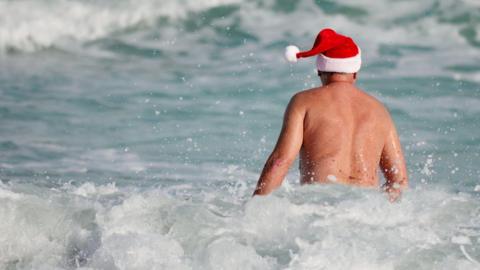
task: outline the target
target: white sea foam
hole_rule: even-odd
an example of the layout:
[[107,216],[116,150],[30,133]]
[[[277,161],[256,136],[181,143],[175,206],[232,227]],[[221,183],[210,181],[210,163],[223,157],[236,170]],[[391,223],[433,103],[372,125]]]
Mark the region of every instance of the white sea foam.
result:
[[[208,73],[198,77],[197,83],[214,81],[219,76],[213,70],[234,73],[254,67],[252,60],[261,61],[272,66],[284,62],[281,51],[276,44],[296,44],[302,49],[310,49],[314,37],[322,27],[331,27],[354,38],[363,50],[365,70],[370,69],[369,76],[401,77],[406,76],[450,76],[460,80],[480,81],[480,72],[475,68],[478,63],[478,38],[471,29],[477,28],[479,22],[457,19],[480,16],[477,8],[469,1],[436,1],[432,0],[412,2],[386,0],[382,1],[365,0],[335,2],[334,12],[329,12],[330,5],[321,1],[317,4],[313,1],[300,1],[289,12],[278,12],[279,1],[267,0],[246,2],[237,0],[217,1],[132,0],[112,1],[72,1],[55,0],[51,1],[0,1],[0,55],[15,52],[26,53],[39,51],[53,47],[76,54],[104,58],[114,58],[136,54],[149,58],[157,53],[166,59],[175,56],[175,66],[190,65],[194,54],[197,66],[211,67]],[[200,12],[229,5],[234,6],[233,11],[224,17]],[[274,80],[265,80],[262,87],[277,87],[278,82]],[[225,57],[220,61],[213,61],[211,55],[220,56],[226,53],[239,57]],[[224,46],[232,42],[239,42],[243,38],[243,46]],[[309,78],[304,81],[306,87],[313,85],[313,79]],[[306,67],[304,60],[294,66]],[[194,87],[193,82],[185,83],[190,88]],[[187,25],[194,25],[193,29],[188,29]],[[181,57],[188,51],[188,57]]]
[[196,11],[221,4],[227,4],[233,1],[208,0],[204,1],[180,1],[145,0],[135,1],[128,0],[116,1],[110,3],[94,1],[71,1],[56,0],[52,1],[0,1],[0,52],[10,49],[29,52],[44,48],[62,44],[70,40],[83,42],[97,39],[126,28],[141,24],[150,25],[158,18],[163,16],[175,19],[184,16],[189,12]]
[[[443,191],[409,190],[400,203],[390,204],[384,196],[373,190],[357,190],[337,185],[296,187],[286,193],[283,189],[271,196],[254,198],[244,197],[246,205],[236,203],[235,198],[220,196],[222,200],[213,200],[207,195],[197,197],[195,202],[168,195],[161,189],[114,188],[114,192],[97,192],[109,188],[88,183],[77,188],[70,186],[63,191],[44,189],[41,196],[29,193],[29,186],[1,186],[0,194],[18,194],[0,197],[0,268],[63,269],[79,267],[83,269],[299,269],[423,269],[429,269],[433,260],[441,270],[450,266],[475,267],[475,259],[480,255],[477,251],[479,231],[474,227],[477,222],[472,216],[478,207],[478,200],[467,194],[456,194]],[[219,195],[219,189],[204,189],[202,194]],[[463,248],[470,259],[459,252],[457,245],[467,245]],[[83,196],[95,193],[97,189],[96,196]],[[442,254],[452,254],[446,258]]]
[[[458,57],[459,45],[462,49],[462,56],[468,54],[474,56],[477,52],[473,51],[458,31],[459,25],[449,23],[448,19],[466,12],[476,14],[471,1],[443,1],[439,4],[435,1],[408,2],[363,0],[359,1],[342,1],[339,6],[358,10],[360,17],[349,17],[349,15],[336,12],[330,13],[324,11],[312,1],[301,1],[293,13],[279,13],[275,7],[278,3],[271,0],[261,1],[261,5],[235,0],[203,0],[199,1],[149,0],[134,1],[128,0],[107,2],[89,1],[70,1],[56,0],[52,1],[0,1],[0,53],[10,49],[29,52],[48,47],[61,46],[70,41],[82,43],[105,37],[131,27],[140,26],[144,28],[154,27],[157,20],[162,16],[174,21],[186,17],[193,12],[202,11],[212,7],[234,4],[240,7],[241,26],[247,31],[253,33],[263,41],[270,42],[284,39],[285,35],[308,36],[310,41],[301,47],[310,47],[312,37],[320,28],[329,26],[354,36],[371,57],[376,53],[370,48],[376,48],[379,44],[390,45],[401,45],[426,47],[431,46],[442,50],[451,50],[451,55],[441,54],[442,59]],[[417,54],[413,57],[409,57],[408,49],[398,49],[404,56],[398,65],[411,67],[414,61],[423,61],[427,57],[438,56],[435,52]],[[173,36],[172,42],[183,40],[181,32],[170,35],[167,30],[164,36]],[[423,16],[435,7],[443,12]],[[317,17],[319,22],[314,23],[308,18]],[[402,27],[396,27],[398,19],[403,22]],[[290,42],[308,41],[302,37],[302,40],[290,40]],[[171,40],[162,38],[162,44]],[[431,66],[432,71],[438,67]],[[226,17],[226,21],[234,19]],[[295,20],[295,24],[287,23]]]
[[[74,189],[72,193],[75,194],[86,197],[93,195],[103,195],[112,194],[118,191],[114,182],[106,185],[99,185],[97,186],[90,182],[88,182],[83,184],[79,187]],[[67,189],[69,185],[65,187]]]

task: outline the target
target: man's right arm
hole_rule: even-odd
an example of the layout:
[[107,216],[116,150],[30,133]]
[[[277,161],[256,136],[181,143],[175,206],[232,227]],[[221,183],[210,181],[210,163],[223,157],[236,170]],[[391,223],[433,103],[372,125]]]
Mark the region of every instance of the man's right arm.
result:
[[276,145],[272,153],[269,157],[260,176],[255,190],[253,195],[265,195],[271,193],[272,191],[280,186],[290,166],[294,161],[301,147],[303,140],[303,124],[305,113],[303,103],[299,98],[298,94],[291,98],[291,100],[285,112],[283,126]]
[[381,156],[380,165],[383,175],[385,176],[386,182],[383,187],[388,194],[391,202],[395,201],[401,196],[401,191],[408,186],[408,178],[405,160],[401,146],[395,126],[389,115],[389,125],[388,130]]

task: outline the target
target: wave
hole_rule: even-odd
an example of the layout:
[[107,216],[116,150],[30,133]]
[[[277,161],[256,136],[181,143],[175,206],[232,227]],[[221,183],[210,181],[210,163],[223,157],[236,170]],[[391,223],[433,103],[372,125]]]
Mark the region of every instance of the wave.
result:
[[[328,0],[283,1],[275,0],[246,1],[232,0],[157,0],[87,1],[45,0],[12,1],[2,0],[0,4],[0,52],[32,52],[52,47],[66,48],[109,37],[135,32],[148,33],[132,38],[138,43],[148,43],[148,37],[155,36],[163,42],[153,44],[158,48],[160,44],[173,42],[186,34],[208,28],[201,34],[214,42],[222,35],[229,37],[230,42],[221,42],[217,45],[229,46],[234,38],[234,44],[241,44],[242,40],[266,41],[266,45],[276,41],[287,42],[286,38],[294,36],[310,43],[311,37],[323,26],[331,26],[348,33],[356,33],[355,37],[367,47],[372,43],[376,46],[383,43],[382,57],[387,57],[392,54],[405,54],[415,46],[422,48],[447,49],[456,46],[479,48],[480,44],[476,30],[480,24],[478,2],[470,0],[456,1],[452,0],[442,1],[401,2],[389,0],[381,1],[366,0],[360,1],[342,1],[336,2]],[[172,40],[165,40],[173,30]],[[394,43],[405,44],[409,46],[399,46]],[[202,38],[195,41],[201,44]],[[165,25],[170,26],[165,31]]]
[[193,12],[221,4],[227,4],[231,1],[219,0],[197,1],[193,0],[181,1],[141,0],[135,1],[131,0],[115,1],[70,1],[62,0],[46,1],[35,1],[0,1],[0,52],[14,51],[31,52],[45,48],[59,46],[68,41],[75,41],[84,42],[98,39],[135,26],[152,26],[156,20],[162,17],[173,19],[184,16],[189,12]]
[[241,189],[225,189],[211,186],[203,188],[201,192],[191,185],[173,185],[141,190],[137,187],[118,187],[114,184],[98,185],[88,182],[80,186],[65,185],[59,188],[40,188],[29,185],[0,185],[0,268],[11,269],[191,269],[430,269],[475,269],[480,255],[475,248],[480,232],[478,216],[479,204],[475,194],[460,193],[422,188],[408,191],[400,203],[390,204],[383,195],[374,190],[363,190],[340,186],[314,186],[294,187],[287,185],[271,196],[250,198],[250,194]]

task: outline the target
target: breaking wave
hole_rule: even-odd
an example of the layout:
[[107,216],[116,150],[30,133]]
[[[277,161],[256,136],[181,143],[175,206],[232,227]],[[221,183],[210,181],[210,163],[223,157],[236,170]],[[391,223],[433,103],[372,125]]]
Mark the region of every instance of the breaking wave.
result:
[[406,193],[401,203],[391,204],[376,190],[361,190],[340,186],[311,186],[294,188],[288,185],[273,196],[249,198],[250,194],[240,186],[226,190],[207,188],[199,190],[190,185],[173,185],[144,190],[133,187],[118,187],[114,184],[98,185],[88,182],[79,186],[65,185],[59,188],[45,189],[39,192],[37,187],[2,185],[0,189],[0,232],[0,267],[8,269],[65,269],[69,268],[92,269],[430,269],[434,261],[437,269],[473,269],[479,266],[480,254],[477,249],[480,239],[478,194],[452,193],[447,191],[417,188]]

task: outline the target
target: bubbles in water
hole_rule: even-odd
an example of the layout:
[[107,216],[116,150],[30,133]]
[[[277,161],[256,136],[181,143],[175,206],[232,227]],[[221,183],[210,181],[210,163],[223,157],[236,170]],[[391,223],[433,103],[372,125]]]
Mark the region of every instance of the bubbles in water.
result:
[[[480,234],[471,215],[479,205],[476,199],[467,194],[454,194],[441,191],[413,190],[406,191],[402,201],[392,204],[378,191],[352,188],[340,185],[290,186],[288,193],[281,189],[270,196],[250,198],[247,184],[231,185],[232,194],[213,186],[205,186],[200,189],[187,185],[174,184],[163,188],[144,190],[132,187],[119,188],[115,184],[99,185],[86,183],[78,187],[67,185],[58,190],[43,189],[41,194],[22,186],[0,188],[0,235],[0,266],[26,269],[83,267],[87,269],[311,269],[410,269],[414,264],[420,269],[429,269],[435,259],[441,266],[460,264],[474,270],[476,251],[468,249],[452,252],[452,244],[473,247],[478,243],[473,240]],[[170,190],[183,191],[173,197],[166,194]],[[452,254],[448,259],[443,258],[445,253]],[[232,195],[242,193],[243,199]],[[191,199],[186,199],[185,194],[192,194]]]

